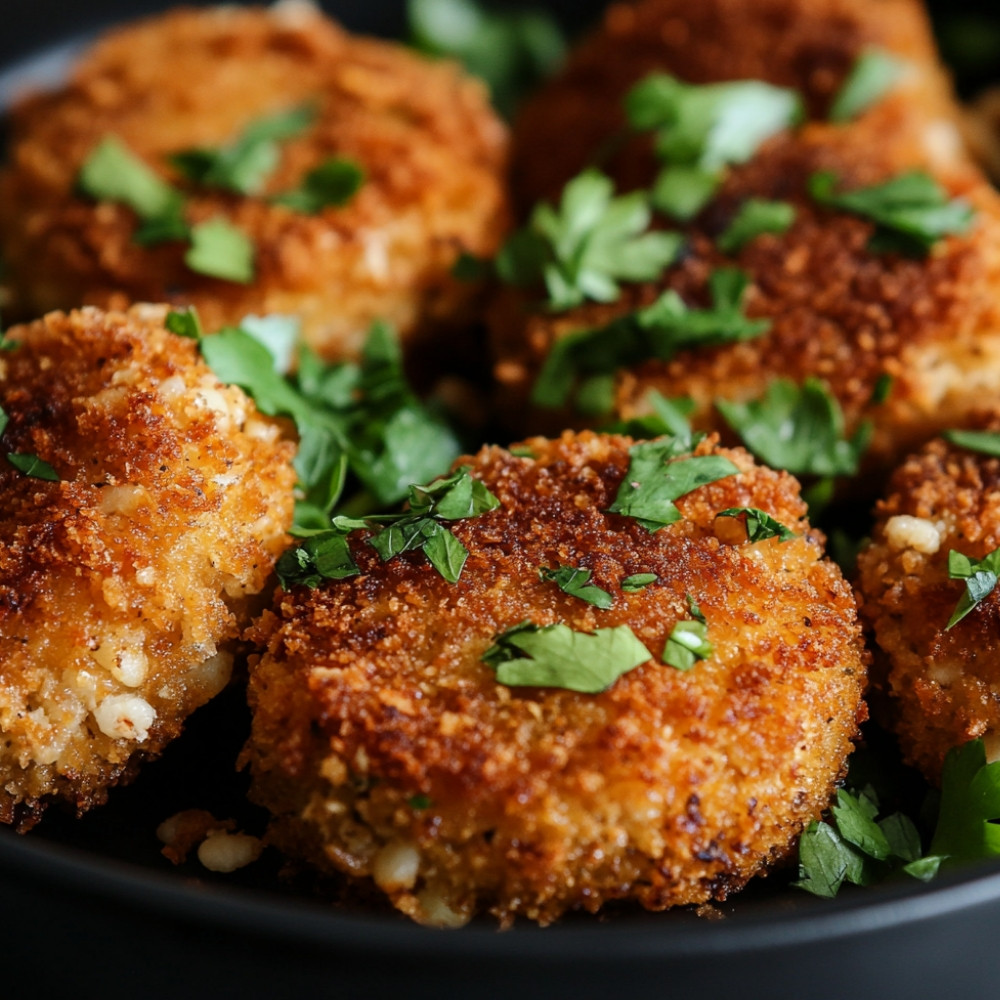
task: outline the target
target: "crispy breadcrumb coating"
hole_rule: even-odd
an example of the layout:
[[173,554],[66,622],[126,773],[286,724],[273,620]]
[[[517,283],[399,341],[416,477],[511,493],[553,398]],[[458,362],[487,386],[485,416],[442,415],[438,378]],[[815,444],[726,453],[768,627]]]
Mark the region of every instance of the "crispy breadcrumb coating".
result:
[[[905,758],[937,784],[947,750],[975,738],[983,737],[990,760],[1000,757],[1000,639],[1000,593],[994,591],[950,630],[946,627],[965,589],[965,581],[949,579],[948,558],[951,549],[978,560],[1000,546],[1000,459],[974,453],[937,438],[904,462],[891,479],[886,498],[878,502],[871,544],[859,555],[857,588],[862,616],[877,645],[878,686],[889,694],[886,722],[897,731]],[[1000,417],[994,414],[975,421],[979,428],[1000,433]]]
[[5,517],[0,522],[0,821],[30,827],[51,797],[67,800],[81,811],[105,800],[107,788],[131,773],[140,759],[156,756],[179,733],[185,717],[227,685],[236,641],[287,542],[293,503],[292,445],[238,388],[222,385],[196,354],[195,345],[164,330],[165,307],[138,306],[126,313],[105,313],[93,308],[59,314],[7,332],[15,347],[0,354],[0,404],[9,419],[3,434],[3,453],[35,455],[55,468],[59,482],[36,478],[0,458],[0,489]]
[[[357,355],[370,322],[379,317],[397,325],[404,338],[423,337],[469,321],[480,286],[454,279],[449,272],[462,251],[489,257],[506,229],[506,193],[501,179],[506,159],[506,131],[489,107],[485,89],[450,63],[429,61],[395,44],[351,36],[306,3],[284,3],[270,9],[229,6],[206,10],[181,9],[110,32],[83,57],[64,89],[26,99],[12,110],[10,164],[0,180],[0,239],[14,296],[12,308],[26,318],[82,302],[117,307],[135,300],[197,305],[208,330],[237,322],[248,313],[301,315],[307,341],[331,360]],[[123,205],[92,202],[74,188],[80,166],[104,137],[114,134],[159,174],[181,186],[165,158],[181,149],[229,144],[251,123],[313,102],[319,118],[305,133],[282,144],[280,162],[260,196],[246,197],[203,189],[189,191],[189,223],[221,216],[245,231],[257,246],[256,277],[249,287],[192,273],[183,263],[184,244],[175,242],[142,249],[133,242],[137,217]],[[363,167],[367,179],[350,203],[311,215],[270,203],[266,196],[298,187],[308,171],[330,157],[348,158]]]
[[[495,305],[491,322],[497,375],[509,423],[534,427],[564,427],[568,414],[529,410],[525,402],[554,341],[574,331],[602,326],[612,318],[649,304],[670,287],[695,309],[708,306],[707,280],[717,268],[738,266],[752,281],[744,306],[748,316],[771,320],[769,333],[741,343],[681,351],[669,360],[651,360],[617,372],[614,413],[627,418],[647,411],[649,390],[694,399],[696,425],[725,430],[713,399],[758,399],[772,379],[819,377],[844,409],[848,435],[868,418],[875,422],[868,467],[889,468],[934,433],[967,420],[971,407],[1000,398],[1000,200],[962,150],[955,114],[921,11],[911,2],[764,0],[750,4],[719,0],[693,5],[670,0],[647,0],[637,6],[611,8],[602,30],[583,46],[564,76],[529,109],[521,126],[518,164],[532,163],[532,135],[576,121],[570,107],[606,94],[607,113],[593,112],[607,137],[619,127],[621,98],[629,85],[655,68],[698,82],[749,76],[799,88],[813,114],[823,116],[856,57],[870,44],[881,45],[909,59],[907,74],[884,98],[852,122],[841,125],[818,120],[769,140],[749,163],[731,168],[716,197],[687,229],[688,245],[680,262],[655,283],[628,286],[614,305],[587,305],[557,316],[538,310],[526,316],[523,293],[508,291]],[[978,213],[969,233],[942,239],[923,260],[868,251],[873,222],[819,206],[808,193],[808,179],[819,170],[834,171],[846,191],[888,180],[911,168],[930,172],[951,197],[966,198]],[[762,234],[729,256],[714,243],[749,197],[791,202],[796,219],[786,234]],[[607,165],[623,190],[649,185],[658,168],[647,146],[633,143]],[[886,375],[893,379],[887,401],[878,400],[875,390]],[[578,168],[575,162],[563,164],[558,180],[565,180]]]
[[[506,923],[521,915],[546,924],[573,908],[595,911],[612,899],[633,899],[652,910],[722,898],[789,853],[804,825],[821,814],[844,767],[861,716],[866,660],[852,594],[809,526],[794,478],[755,465],[747,453],[702,442],[696,454],[725,454],[741,472],[677,500],[683,519],[652,534],[629,517],[606,513],[627,470],[629,438],[568,432],[557,440],[529,439],[517,453],[491,446],[464,460],[502,503],[498,510],[448,525],[471,552],[457,584],[447,584],[418,552],[383,563],[358,534],[350,543],[362,575],[314,590],[283,592],[253,630],[264,651],[251,672],[252,735],[245,754],[253,772],[252,797],[274,813],[270,839],[278,846],[323,868],[374,881],[394,905],[422,923],[453,926],[486,909]],[[480,659],[497,634],[526,620],[587,630],[628,624],[652,657],[596,696],[554,688],[504,687]],[[701,606],[714,652],[685,673],[659,662],[665,642],[678,620],[690,618],[688,594]],[[592,569],[592,582],[614,596],[611,610],[600,610],[539,579],[539,567],[559,564]],[[714,515],[730,506],[759,506],[800,534],[792,540],[749,543],[741,523]],[[658,580],[637,594],[622,591],[623,577],[653,572]]]

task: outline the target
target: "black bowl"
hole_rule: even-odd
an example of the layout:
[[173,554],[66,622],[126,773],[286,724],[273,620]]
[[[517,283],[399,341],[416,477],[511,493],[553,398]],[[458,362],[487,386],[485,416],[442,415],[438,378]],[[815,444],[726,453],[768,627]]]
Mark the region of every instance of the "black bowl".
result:
[[[239,692],[231,692],[196,715],[184,737],[130,787],[113,790],[109,804],[78,821],[54,812],[26,837],[0,828],[0,981],[4,997],[29,988],[35,996],[134,997],[311,995],[337,997],[475,997],[479,1000],[599,998],[630,994],[676,997],[804,998],[991,997],[1000,978],[1000,948],[995,947],[993,927],[1000,925],[1000,870],[986,866],[947,875],[926,886],[912,881],[844,892],[835,902],[818,900],[788,888],[789,876],[778,874],[717,910],[723,919],[707,920],[685,911],[654,915],[623,907],[602,918],[571,918],[547,930],[521,924],[504,933],[485,923],[453,932],[429,931],[391,914],[322,903],[301,880],[279,878],[279,859],[268,858],[236,877],[217,878],[192,866],[174,870],[159,854],[153,831],[160,820],[181,808],[206,807],[251,829],[264,821],[244,800],[245,780],[231,768],[248,726]],[[74,47],[100,27],[168,6],[155,0],[104,0],[67,7],[63,0],[18,0],[16,13],[7,0],[0,40],[0,106],[27,83],[55,79]],[[351,28],[386,35],[400,34],[406,19],[400,0],[337,0],[326,5]],[[551,0],[546,4],[571,29],[595,17],[601,0]]]

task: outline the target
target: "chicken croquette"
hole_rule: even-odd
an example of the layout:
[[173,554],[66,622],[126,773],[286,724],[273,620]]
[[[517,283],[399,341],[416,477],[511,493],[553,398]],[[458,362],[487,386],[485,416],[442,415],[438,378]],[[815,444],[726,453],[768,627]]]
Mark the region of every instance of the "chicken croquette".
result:
[[[729,167],[714,197],[690,224],[680,227],[686,243],[678,261],[655,281],[625,286],[614,304],[590,303],[558,314],[542,308],[526,313],[524,291],[507,289],[492,311],[491,328],[505,418],[516,427],[562,425],[567,413],[526,406],[545,362],[556,344],[573,332],[601,329],[613,320],[651,305],[666,289],[675,292],[693,310],[711,306],[710,278],[722,268],[738,268],[750,282],[741,309],[752,320],[762,320],[768,328],[736,342],[676,350],[674,353],[621,364],[607,374],[615,376],[612,415],[628,419],[646,412],[651,390],[671,397],[691,397],[695,406],[691,419],[700,426],[730,433],[713,403],[760,399],[774,379],[820,379],[843,411],[848,437],[869,420],[874,424],[867,469],[889,471],[902,457],[946,426],[961,426],[973,407],[1000,403],[1000,199],[962,151],[955,112],[933,57],[932,43],[916,4],[761,0],[759,4],[709,0],[701,5],[649,0],[632,8],[612,8],[604,30],[589,42],[550,93],[542,93],[525,122],[518,162],[532,163],[530,136],[543,127],[536,119],[551,100],[553,112],[579,86],[577,101],[607,85],[619,119],[604,118],[610,132],[622,115],[621,101],[628,86],[654,68],[692,81],[727,80],[751,74],[775,84],[795,86],[816,118],[773,137],[748,162]],[[832,172],[839,190],[853,192],[920,171],[939,186],[944,200],[964,204],[973,211],[963,232],[961,226],[935,242],[926,255],[886,252],[869,245],[877,226],[869,217],[823,204],[813,195],[812,180],[821,172]],[[911,61],[893,89],[852,121],[836,123],[824,120],[832,97],[867,46],[878,44]],[[784,232],[763,232],[736,249],[720,248],[720,237],[752,198],[788,205],[793,221]],[[646,145],[616,157],[606,167],[621,191],[650,186],[659,167]],[[705,25],[725,26],[721,42]]]
[[236,642],[269,583],[275,561],[286,545],[293,504],[293,446],[238,388],[222,385],[196,353],[195,344],[164,329],[165,307],[139,306],[123,314],[90,308],[10,329],[0,359],[0,403],[4,417],[0,488],[5,515],[0,525],[0,821],[29,827],[51,799],[62,799],[82,811],[105,800],[108,787],[131,775],[140,760],[158,756],[192,711],[222,690],[229,680]]
[[[675,500],[680,519],[653,532],[632,516],[609,512],[637,454],[668,447],[667,439],[633,448],[632,439],[584,432],[529,440],[517,448],[487,447],[463,462],[500,503],[495,509],[447,525],[470,554],[456,583],[448,583],[419,551],[382,562],[361,530],[347,539],[360,574],[315,588],[291,586],[254,627],[263,654],[251,667],[252,735],[244,754],[252,770],[252,798],[272,811],[271,841],[289,854],[375,885],[398,908],[423,924],[453,926],[487,910],[505,924],[522,915],[546,925],[570,909],[597,910],[610,900],[631,899],[652,910],[722,898],[793,851],[799,834],[827,806],[856,734],[867,665],[852,593],[809,526],[795,479],[756,465],[746,452],[701,442],[693,454],[730,460],[732,472]],[[613,630],[630,631],[631,668],[596,694],[506,679],[487,652],[525,622],[588,642]],[[660,660],[670,639],[704,619],[708,647],[683,670]],[[760,507],[795,534],[750,541],[742,516],[719,516],[733,507]],[[595,604],[562,589],[551,577],[559,567],[580,570],[606,596]],[[596,654],[569,653],[569,668],[590,666]]]
[[[875,642],[876,684],[888,696],[884,721],[897,732],[904,756],[935,784],[940,781],[942,765],[948,749],[982,737],[990,760],[1000,758],[1000,643],[997,638],[1000,596],[994,589],[951,626],[966,592],[965,577],[951,578],[948,564],[953,551],[976,562],[1000,547],[1000,459],[938,439],[907,459],[893,475],[886,498],[878,502],[871,544],[859,555],[857,586],[862,617]],[[994,416],[977,421],[979,429],[998,434],[1000,418]]]
[[[481,286],[454,278],[450,271],[462,253],[489,257],[504,237],[507,214],[505,186],[506,130],[489,107],[485,88],[450,63],[429,61],[393,43],[352,37],[307,3],[285,3],[269,8],[180,9],[109,33],[84,56],[63,89],[22,100],[11,112],[10,164],[0,180],[0,241],[13,297],[10,309],[26,319],[82,303],[117,308],[137,300],[196,306],[209,332],[254,313],[301,316],[305,340],[330,361],[358,356],[369,325],[377,318],[395,324],[405,342],[457,331],[473,316]],[[109,136],[186,198],[183,222],[190,226],[220,220],[242,231],[255,247],[254,275],[248,284],[197,273],[185,263],[189,245],[181,238],[139,246],[137,213],[122,203],[92,198],[80,192],[81,168]],[[170,157],[184,151],[232,151],[255,130],[298,112],[306,118],[256,157],[276,156],[244,195],[182,177]],[[301,190],[313,170],[333,162],[361,169],[361,185],[347,202],[317,209],[281,203],[281,196]],[[243,165],[253,172],[260,164],[252,157]]]

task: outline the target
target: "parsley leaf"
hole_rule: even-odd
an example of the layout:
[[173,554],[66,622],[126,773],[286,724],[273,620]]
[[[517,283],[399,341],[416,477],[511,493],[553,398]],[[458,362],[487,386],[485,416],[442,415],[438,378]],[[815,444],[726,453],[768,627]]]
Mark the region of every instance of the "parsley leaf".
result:
[[831,477],[855,474],[871,433],[870,424],[863,424],[849,441],[844,439],[843,415],[838,402],[817,378],[807,378],[800,388],[786,378],[771,381],[764,398],[746,403],[717,400],[716,405],[731,428],[740,436],[747,447],[768,465],[800,475]]
[[948,558],[949,579],[962,579],[966,580],[965,589],[945,629],[949,630],[967,615],[996,588],[1000,574],[1000,548],[994,550],[979,560],[972,559],[955,550],[949,551]]
[[795,533],[771,516],[758,508],[746,507],[733,507],[719,512],[715,517],[726,517],[743,518],[746,527],[748,542],[753,543],[776,536],[780,543],[797,537]]
[[651,655],[627,625],[596,630],[592,633],[578,632],[563,624],[540,626],[525,622],[495,637],[493,645],[483,654],[482,661],[496,671],[497,681],[507,686],[557,687],[583,693],[598,693],[607,689],[621,676],[649,660]]
[[925,256],[937,241],[944,236],[968,232],[976,215],[971,206],[961,199],[949,199],[943,188],[928,174],[919,170],[911,170],[882,183],[836,194],[837,176],[829,171],[822,171],[812,175],[809,181],[809,191],[814,200],[827,207],[853,213],[876,223],[876,230],[868,244],[872,252],[895,252],[918,257]]
[[540,406],[558,407],[564,404],[581,376],[604,374],[654,358],[666,361],[682,350],[700,347],[709,347],[756,338],[771,328],[768,319],[750,319],[743,313],[743,304],[750,282],[745,272],[732,268],[719,268],[708,279],[713,306],[708,309],[689,308],[675,291],[667,290],[650,306],[614,319],[607,326],[570,334],[558,340],[552,347],[533,388],[532,401]]
[[187,179],[202,186],[223,189],[239,194],[250,195],[259,193],[279,162],[278,143],[301,134],[316,120],[316,109],[310,105],[305,105],[286,112],[258,119],[250,124],[232,144],[216,148],[203,148],[183,150],[170,155],[169,161]]
[[681,620],[676,623],[667,640],[662,656],[662,662],[684,672],[691,670],[699,660],[704,659],[712,654],[714,648],[707,638],[707,624],[702,620]]
[[333,529],[310,537],[283,552],[276,565],[276,572],[281,586],[286,590],[298,585],[315,588],[325,580],[338,580],[358,575],[360,571],[350,552],[346,538],[348,531]]
[[678,443],[676,439],[669,438],[637,443],[630,448],[630,464],[609,511],[633,518],[651,533],[681,519],[681,513],[673,502],[702,486],[739,473],[739,469],[726,458],[716,455],[676,458]]
[[765,140],[803,119],[802,99],[793,91],[752,80],[693,86],[666,74],[652,74],[634,86],[626,97],[626,114],[632,127],[641,131],[656,130],[656,153],[665,165],[654,187],[653,203],[660,211],[684,221],[693,217],[711,198],[722,179],[725,166],[748,161]]
[[190,270],[204,275],[242,284],[248,284],[254,279],[254,246],[245,233],[222,218],[216,217],[195,225],[190,230],[191,245],[185,256],[185,262]]
[[882,48],[872,47],[861,53],[832,102],[828,118],[835,123],[845,123],[858,116],[881,99],[897,83],[905,68],[905,63]]
[[944,431],[941,436],[949,442],[961,448],[994,457],[1000,457],[1000,433],[984,431],[952,429]]
[[32,454],[14,453],[7,453],[7,459],[17,469],[28,476],[48,481],[60,481],[60,476],[49,463]]
[[750,198],[743,203],[725,231],[717,239],[718,248],[728,254],[735,254],[756,237],[765,233],[782,234],[790,228],[795,219],[795,208],[790,203],[756,198]]
[[620,585],[621,588],[624,593],[633,593],[641,591],[658,580],[657,574],[652,573],[642,573],[631,575],[622,579]]
[[326,160],[306,174],[300,188],[276,195],[270,199],[274,203],[283,205],[304,214],[314,215],[329,207],[339,207],[348,203],[363,185],[366,176],[362,167],[354,161],[343,157],[334,157]]
[[512,113],[521,96],[558,67],[565,55],[566,43],[554,17],[541,10],[488,11],[472,0],[408,0],[407,8],[412,44],[431,55],[452,57],[462,62],[471,73],[482,78],[489,88],[494,105],[506,116]]
[[563,592],[604,610],[610,609],[613,604],[613,598],[608,592],[590,583],[592,570],[561,565],[554,569],[540,566],[538,573],[541,580],[554,582]]
[[640,191],[616,197],[612,181],[596,169],[588,169],[569,182],[564,189],[558,209],[545,202],[537,205],[526,227],[511,236],[496,258],[497,274],[509,284],[528,287],[544,281],[550,308],[560,311],[570,309],[589,299],[600,302],[613,302],[621,294],[617,280],[636,281],[654,280],[675,260],[682,241],[678,233],[648,232],[651,217],[647,196]]

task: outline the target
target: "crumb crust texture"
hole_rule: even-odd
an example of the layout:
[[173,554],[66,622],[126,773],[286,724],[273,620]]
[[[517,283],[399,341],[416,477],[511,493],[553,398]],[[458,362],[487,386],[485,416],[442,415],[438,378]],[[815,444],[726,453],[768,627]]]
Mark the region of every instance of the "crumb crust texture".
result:
[[30,827],[51,797],[67,800],[80,812],[105,800],[107,787],[130,775],[140,759],[156,756],[180,731],[185,717],[227,685],[237,639],[267,583],[291,522],[294,448],[274,421],[262,417],[239,389],[222,385],[196,354],[195,344],[165,331],[163,307],[137,306],[125,314],[86,309],[68,315],[57,313],[7,332],[15,347],[0,354],[0,404],[9,418],[3,437],[4,452],[36,455],[55,468],[59,482],[29,476],[0,459],[0,489],[5,515],[0,525],[0,821]]
[[[702,443],[697,452],[726,454],[742,471],[678,500],[683,519],[651,535],[632,519],[606,512],[628,467],[629,438],[567,433],[557,440],[529,439],[530,459],[493,446],[464,461],[501,501],[500,509],[449,526],[471,552],[458,584],[446,584],[418,553],[383,563],[356,534],[350,543],[362,575],[318,589],[282,592],[252,631],[263,652],[251,669],[252,736],[244,755],[253,770],[252,798],[272,810],[271,842],[321,868],[372,881],[400,909],[424,924],[455,925],[486,909],[506,924],[521,915],[545,924],[571,909],[597,910],[610,900],[632,899],[652,910],[722,898],[790,853],[803,827],[826,807],[855,737],[867,664],[852,594],[809,527],[794,479],[756,466],[745,452]],[[652,658],[595,696],[555,688],[503,687],[480,658],[497,634],[525,620],[541,625],[561,622],[582,631],[628,624]],[[701,606],[715,652],[685,674],[659,661],[675,622],[690,617],[687,594]],[[584,566],[615,601],[602,611],[539,579],[538,566]],[[730,506],[759,506],[801,534],[793,541],[748,543],[741,524],[714,515]],[[652,571],[659,580],[639,593],[623,593],[622,578]]]

